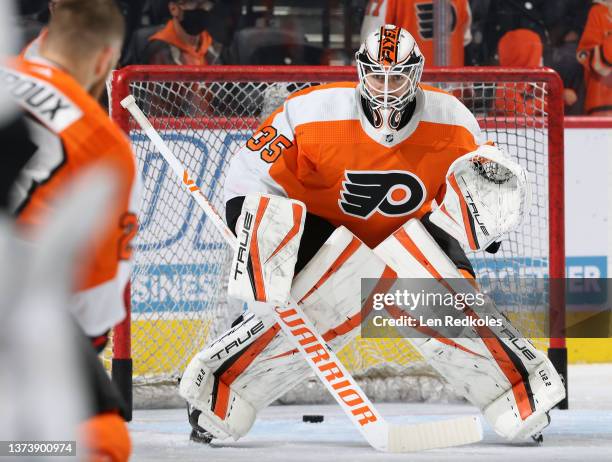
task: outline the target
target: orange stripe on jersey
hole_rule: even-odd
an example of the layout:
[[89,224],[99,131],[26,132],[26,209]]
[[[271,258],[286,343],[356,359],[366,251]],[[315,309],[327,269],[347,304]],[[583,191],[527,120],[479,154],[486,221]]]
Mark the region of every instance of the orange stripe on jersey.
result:
[[262,267],[259,252],[257,234],[264,214],[270,200],[268,197],[262,197],[256,215],[252,238],[251,241],[250,250],[249,254],[252,266],[252,273],[254,284],[256,299],[259,301],[266,301],[266,296],[265,287]]
[[229,403],[230,387],[231,385],[270,343],[278,332],[280,328],[279,324],[275,324],[270,328],[264,334],[239,354],[239,357],[232,362],[233,358],[229,360],[228,365],[222,365],[220,369],[226,369],[217,377],[215,377],[216,393],[213,391],[213,397],[212,410],[220,419],[225,419]]
[[422,90],[445,94],[452,95],[452,94],[442,89],[429,85],[421,83],[420,82],[418,86],[422,89]]
[[275,255],[298,233],[300,229],[303,211],[303,208],[297,204],[292,205],[294,223],[292,227],[274,251],[268,258],[266,262]]
[[470,247],[473,250],[477,250],[477,240],[474,228],[472,216],[465,201],[463,194],[460,189],[457,183],[456,178],[454,174],[449,176],[448,180],[451,186],[457,195],[460,203],[464,226]]

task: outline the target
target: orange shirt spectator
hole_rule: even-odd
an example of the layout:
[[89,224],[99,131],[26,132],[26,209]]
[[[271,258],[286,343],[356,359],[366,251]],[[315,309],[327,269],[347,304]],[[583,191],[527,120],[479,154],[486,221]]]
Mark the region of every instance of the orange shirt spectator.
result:
[[589,13],[586,25],[578,46],[577,58],[584,67],[586,88],[585,111],[587,115],[612,115],[612,0],[603,0],[597,4],[593,5]]
[[[498,44],[499,65],[503,67],[518,67],[535,68],[542,67],[543,46],[539,34],[527,29],[516,29],[503,35]],[[546,109],[542,89],[536,88],[532,83],[503,83],[497,85],[495,101],[495,112],[499,115],[513,116],[522,114],[529,115],[542,115]]]
[[214,6],[214,2],[210,0],[178,0],[169,2],[168,7],[172,17],[164,28],[150,37],[148,45],[144,53],[147,64],[203,65],[217,63],[220,54],[214,49],[212,36],[206,31],[210,17],[210,12]]
[[[364,41],[371,32],[385,24],[393,24],[407,30],[412,34],[425,58],[425,64],[429,67],[435,65],[433,36],[434,32],[434,21],[433,0],[369,0],[361,30],[361,40]],[[449,65],[455,67],[464,65],[464,47],[471,42],[471,12],[468,0],[451,0],[451,25],[449,59]]]

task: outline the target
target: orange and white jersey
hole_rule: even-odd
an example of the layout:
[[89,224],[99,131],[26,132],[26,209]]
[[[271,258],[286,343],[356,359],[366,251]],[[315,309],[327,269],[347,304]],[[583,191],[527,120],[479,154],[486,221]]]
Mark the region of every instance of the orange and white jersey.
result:
[[136,210],[138,203],[138,190],[135,186],[136,172],[135,160],[127,137],[110,119],[102,108],[70,75],[41,60],[33,61],[18,58],[0,70],[0,82],[26,113],[33,144],[33,154],[21,172],[11,193],[11,208],[18,222],[26,229],[39,226],[53,210],[55,200],[73,178],[91,166],[104,164],[114,171],[119,190],[112,209],[100,212],[108,214],[108,224],[91,244],[91,250],[79,269],[78,291],[75,295],[74,313],[77,320],[88,336],[102,335],[125,317],[123,293],[129,278],[130,241],[137,231]]
[[[361,34],[362,43],[370,33],[378,29],[385,24],[393,24],[403,28],[412,34],[425,58],[425,66],[430,67],[435,65],[433,40],[434,28],[433,0],[369,0],[362,25]],[[464,47],[471,42],[471,12],[468,0],[451,0],[451,14],[450,57],[449,65],[455,67],[464,65]]]
[[453,96],[440,90],[423,85],[417,90],[414,114],[408,124],[392,136],[382,139],[365,118],[355,83],[335,83],[310,88],[291,95],[262,125],[232,160],[225,185],[225,201],[254,192],[275,194],[299,200],[306,204],[308,212],[320,216],[337,226],[344,225],[369,246],[376,246],[411,217],[420,217],[430,210],[434,199],[440,203],[444,193],[446,172],[451,163],[460,156],[475,149],[484,141],[477,121],[465,106]]

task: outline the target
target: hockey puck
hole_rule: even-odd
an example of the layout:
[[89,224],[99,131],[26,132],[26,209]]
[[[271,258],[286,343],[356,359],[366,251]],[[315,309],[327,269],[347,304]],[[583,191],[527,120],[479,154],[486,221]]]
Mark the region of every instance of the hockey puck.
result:
[[324,421],[324,416],[322,415],[303,415],[302,420],[307,423],[320,423]]

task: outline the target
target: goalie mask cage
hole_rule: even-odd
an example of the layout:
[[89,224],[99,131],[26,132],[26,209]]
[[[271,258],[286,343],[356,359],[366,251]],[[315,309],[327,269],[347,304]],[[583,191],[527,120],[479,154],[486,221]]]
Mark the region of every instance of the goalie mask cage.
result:
[[[114,331],[111,356],[108,349],[104,359],[112,361],[113,377],[130,403],[142,408],[183,404],[177,393],[177,381],[189,360],[211,340],[226,330],[243,309],[242,303],[227,301],[225,293],[230,254],[223,238],[179,184],[161,156],[119,103],[130,93],[181,162],[186,166],[213,206],[223,214],[223,184],[229,161],[266,116],[282,104],[288,93],[320,83],[357,80],[356,70],[351,67],[225,67],[131,66],[115,72],[110,87],[112,117],[130,137],[143,180],[143,200],[139,217],[140,230],[133,243],[133,271],[131,286],[131,313]],[[495,68],[426,69],[422,81],[442,88],[459,98],[477,118],[485,134],[527,169],[533,195],[532,208],[520,228],[506,238],[496,255],[484,253],[468,254],[478,275],[496,273],[508,278],[548,276],[561,279],[565,276],[563,170],[563,121],[562,84],[556,72],[548,69],[530,70]],[[359,337],[337,353],[374,400],[427,400],[446,399],[454,394],[420,358],[419,354],[403,339],[363,339]],[[552,329],[544,339],[532,316],[514,313],[514,324],[541,349],[547,349],[558,370],[566,377],[566,355],[564,334],[564,297],[561,290],[546,294],[548,312],[543,314]],[[281,402],[319,401],[328,397],[322,387],[313,380],[288,393]]]

